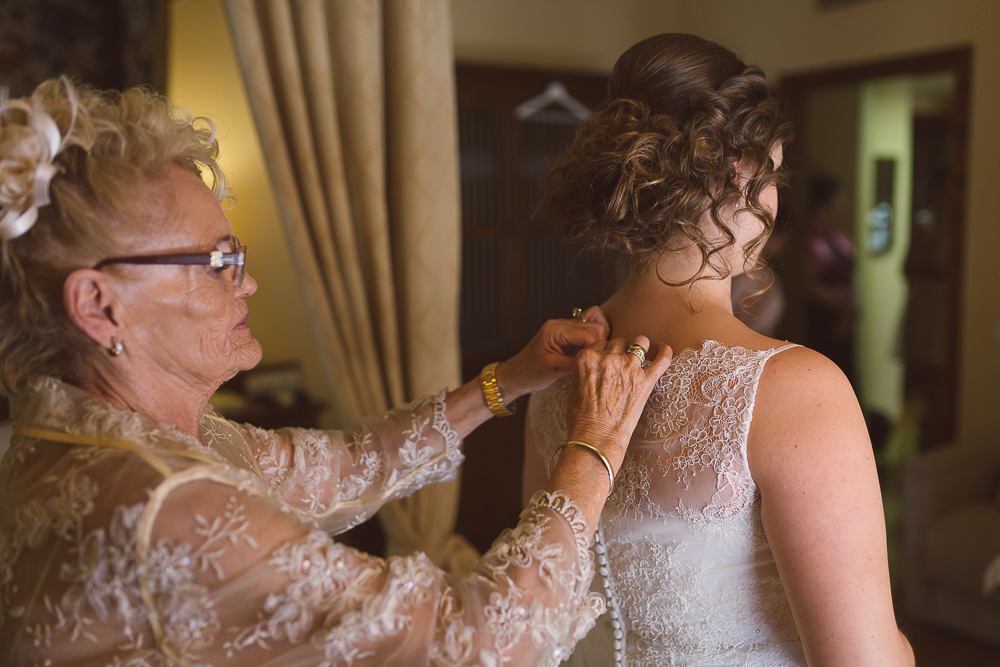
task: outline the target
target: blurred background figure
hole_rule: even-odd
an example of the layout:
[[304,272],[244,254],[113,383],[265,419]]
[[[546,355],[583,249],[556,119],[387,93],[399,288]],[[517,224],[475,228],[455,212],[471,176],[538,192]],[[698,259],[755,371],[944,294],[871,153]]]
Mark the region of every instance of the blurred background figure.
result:
[[[786,299],[783,281],[778,273],[770,270],[764,276],[742,273],[733,277],[731,295],[734,315],[747,326],[756,332],[769,337],[778,337],[786,306]],[[769,237],[762,250],[761,257],[770,263],[773,259],[781,257],[788,245],[790,237],[787,227],[779,228]],[[768,287],[767,280],[771,281]],[[781,213],[779,206],[779,218]]]
[[809,254],[807,275],[808,345],[837,364],[854,385],[853,360],[853,330],[857,315],[853,298],[853,280],[855,257],[854,244],[840,228],[838,222],[843,212],[842,201],[843,185],[834,177],[819,175],[810,180],[808,193],[807,238],[806,246]]

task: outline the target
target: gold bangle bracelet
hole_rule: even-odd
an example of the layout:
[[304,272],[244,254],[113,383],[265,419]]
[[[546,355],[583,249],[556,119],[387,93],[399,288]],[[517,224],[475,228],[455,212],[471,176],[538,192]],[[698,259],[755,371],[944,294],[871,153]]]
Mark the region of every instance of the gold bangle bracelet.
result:
[[574,445],[586,448],[596,454],[600,459],[604,465],[608,474],[610,487],[608,497],[613,493],[615,481],[615,473],[609,460],[603,452],[595,446],[582,441],[571,440],[564,443],[557,448],[553,453],[549,463],[549,475],[550,477],[555,464],[561,451],[567,446]]
[[488,407],[493,414],[498,417],[508,417],[513,415],[514,411],[507,407],[502,397],[496,378],[496,370],[500,362],[494,362],[484,367],[480,376],[480,383],[482,391]]

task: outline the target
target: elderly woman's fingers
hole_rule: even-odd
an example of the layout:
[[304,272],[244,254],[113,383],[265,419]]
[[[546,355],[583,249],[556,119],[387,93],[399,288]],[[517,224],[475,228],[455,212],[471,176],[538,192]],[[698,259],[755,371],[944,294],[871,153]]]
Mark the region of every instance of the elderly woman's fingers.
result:
[[599,340],[606,340],[610,332],[610,326],[605,315],[599,306],[592,306],[586,310],[574,309],[572,318],[565,320],[553,320],[545,326],[552,325],[558,334],[557,342],[564,355],[573,356],[581,349]]
[[[589,346],[578,355],[574,371],[568,413],[568,427],[572,438],[592,442],[586,438],[592,438],[616,466],[620,465],[625,449],[650,394],[672,360],[672,350],[663,343],[658,343],[652,349],[647,368],[641,367],[637,356],[651,349],[649,338],[639,335],[629,341],[619,338],[609,340],[603,347],[598,343]],[[627,352],[630,346],[634,348],[632,353]]]
[[607,341],[606,351],[610,353],[624,353],[627,346],[625,339],[621,338],[614,338]]
[[594,347],[602,351],[606,345],[607,325],[599,309],[588,309],[587,314],[595,315],[598,319],[594,321],[582,322],[575,319],[556,319],[546,322],[522,351],[510,359],[502,363],[496,371],[496,378],[505,400],[512,400],[526,393],[543,389],[560,377],[565,376],[572,370],[575,356],[580,349]]
[[633,357],[637,360],[639,366],[642,367],[646,362],[646,355],[649,349],[649,339],[642,335],[638,335],[633,340],[625,349],[625,353]]
[[608,328],[606,324],[594,321],[581,322],[575,319],[568,320],[551,320],[545,325],[549,330],[550,338],[554,344],[570,356],[581,348],[586,347],[597,341],[607,340]]
[[595,305],[583,311],[582,316],[586,323],[595,324],[600,326],[603,332],[603,338],[607,338],[610,333],[610,325],[603,311],[600,307]]
[[666,371],[672,362],[673,354],[672,348],[668,345],[662,342],[657,342],[654,347],[651,354],[647,354],[646,358],[649,363],[644,369],[647,379],[651,380],[655,383]]
[[645,352],[648,352],[650,345],[650,340],[645,336],[640,334],[633,339],[630,344],[637,345],[641,347]]

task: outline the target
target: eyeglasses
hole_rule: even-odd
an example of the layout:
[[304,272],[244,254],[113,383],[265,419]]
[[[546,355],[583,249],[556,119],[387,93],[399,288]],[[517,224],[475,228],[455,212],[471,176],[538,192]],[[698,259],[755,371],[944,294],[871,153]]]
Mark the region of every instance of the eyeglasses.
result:
[[246,248],[235,236],[231,238],[234,252],[213,251],[205,253],[181,253],[122,257],[103,259],[91,268],[98,270],[110,264],[176,265],[207,265],[220,272],[227,266],[235,267],[234,283],[235,287],[241,287],[245,275],[246,253]]

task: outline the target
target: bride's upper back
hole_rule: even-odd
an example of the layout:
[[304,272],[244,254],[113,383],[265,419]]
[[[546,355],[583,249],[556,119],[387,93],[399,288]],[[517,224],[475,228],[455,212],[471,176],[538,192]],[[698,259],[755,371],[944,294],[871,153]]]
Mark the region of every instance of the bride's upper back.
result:
[[[756,492],[746,453],[758,385],[768,359],[791,346],[781,342],[761,350],[706,338],[698,344],[675,351],[673,362],[652,393],[628,449],[608,508],[628,508],[632,518],[688,517],[695,511],[705,518],[733,517],[748,508]],[[545,460],[564,439],[566,383],[539,394],[532,402],[529,428],[534,432],[539,455]]]
[[681,503],[687,510],[731,512],[752,500],[753,485],[747,457],[748,440],[758,385],[767,360],[790,345],[752,332],[732,315],[729,303],[729,280],[700,281],[690,289],[665,286],[655,274],[633,275],[603,307],[611,325],[611,336],[631,340],[638,334],[646,335],[652,342],[664,341],[674,349],[674,361],[653,392],[631,444],[626,466],[646,459],[659,473],[642,484],[650,486],[663,510],[670,513]]
[[[615,489],[602,514],[601,528],[615,601],[624,617],[631,661],[640,664],[685,664],[692,656],[734,657],[732,653],[785,653],[787,643],[796,641],[795,627],[761,526],[759,497],[747,457],[747,445],[760,377],[768,361],[784,348],[752,349],[705,339],[700,346],[681,349],[651,395],[616,480]],[[563,429],[567,388],[564,382],[532,397],[528,428],[544,461],[566,436]],[[802,664],[794,659],[776,664]]]

